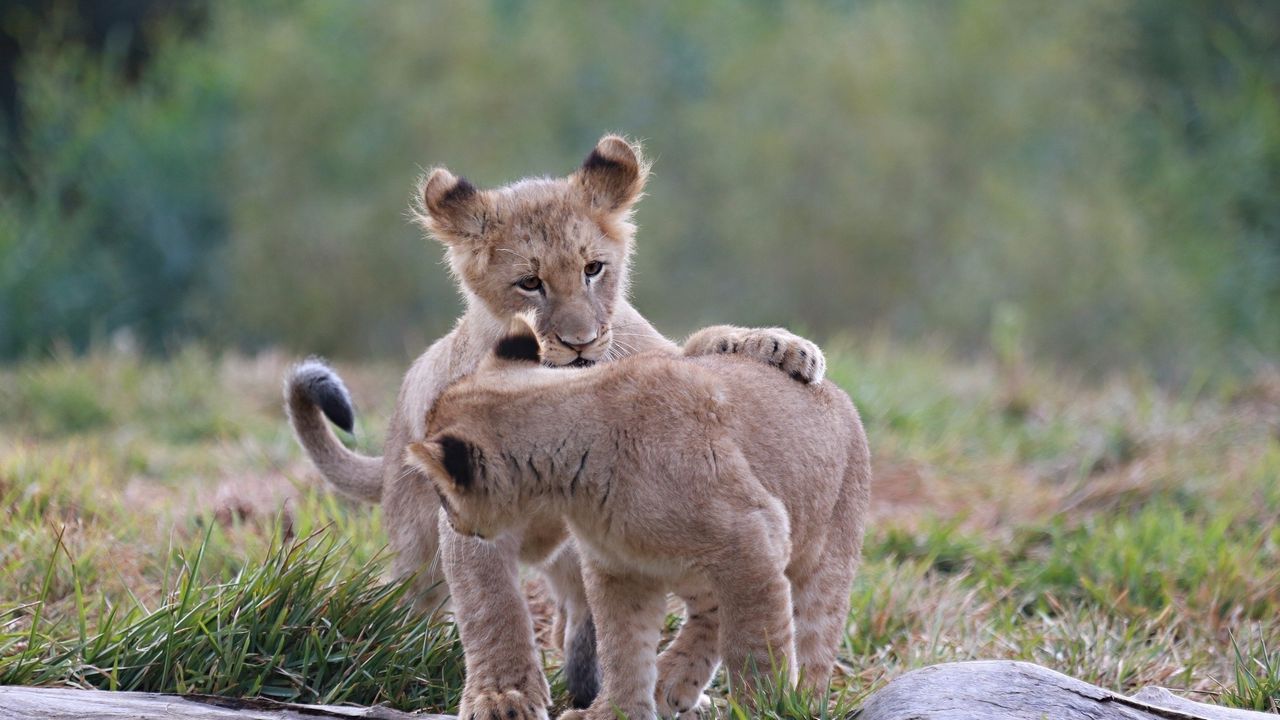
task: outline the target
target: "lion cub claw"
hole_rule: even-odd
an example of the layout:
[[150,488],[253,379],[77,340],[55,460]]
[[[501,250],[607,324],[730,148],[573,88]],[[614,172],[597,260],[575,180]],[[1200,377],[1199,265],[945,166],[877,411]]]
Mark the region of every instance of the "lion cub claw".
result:
[[476,693],[469,697],[464,697],[459,715],[459,720],[548,720],[549,716],[545,705],[545,701],[528,697],[525,693],[516,690],[488,691]]
[[689,693],[686,688],[674,688],[668,689],[665,694],[660,684],[658,691],[658,717],[665,718],[700,716],[710,711],[711,707],[711,698],[705,693],[699,689]]
[[826,367],[824,354],[816,344],[782,328],[769,328],[751,329],[723,325],[704,328],[688,338],[683,347],[686,356],[696,356],[714,354],[735,354],[754,358],[779,368],[796,379],[806,383],[820,383],[824,377]]

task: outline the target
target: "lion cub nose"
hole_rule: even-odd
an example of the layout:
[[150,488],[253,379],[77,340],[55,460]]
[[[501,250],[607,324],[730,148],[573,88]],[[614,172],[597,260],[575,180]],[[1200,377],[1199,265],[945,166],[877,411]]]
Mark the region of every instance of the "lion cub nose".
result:
[[598,337],[598,333],[591,333],[590,335],[564,336],[556,334],[557,339],[564,345],[576,351],[581,352],[588,348]]

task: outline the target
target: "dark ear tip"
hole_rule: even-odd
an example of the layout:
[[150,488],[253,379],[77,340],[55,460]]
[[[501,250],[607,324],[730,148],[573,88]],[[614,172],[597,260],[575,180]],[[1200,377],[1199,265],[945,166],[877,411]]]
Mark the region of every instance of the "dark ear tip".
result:
[[638,161],[635,149],[622,137],[615,135],[607,135],[600,140],[584,161],[583,168],[588,171],[634,171],[638,166]]
[[605,135],[596,145],[584,161],[576,175],[589,194],[593,206],[611,211],[628,207],[638,200],[643,190],[649,167],[643,156],[640,146],[616,135]]
[[497,358],[510,361],[539,362],[541,356],[539,343],[534,336],[526,334],[510,335],[501,339],[495,347],[494,353]]
[[475,185],[464,177],[459,176],[453,186],[446,191],[440,201],[442,205],[458,204],[464,202],[479,192]]
[[422,189],[423,199],[428,211],[437,213],[461,206],[467,202],[479,192],[475,185],[463,177],[454,175],[444,168],[435,168],[425,182]]
[[474,480],[474,467],[472,462],[473,448],[467,441],[450,435],[445,435],[438,439],[443,455],[442,465],[458,487],[464,489],[468,488]]

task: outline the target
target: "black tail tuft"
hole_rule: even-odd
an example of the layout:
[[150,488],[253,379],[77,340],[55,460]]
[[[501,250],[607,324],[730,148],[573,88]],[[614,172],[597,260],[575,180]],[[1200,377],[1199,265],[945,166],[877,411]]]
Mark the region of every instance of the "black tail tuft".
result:
[[305,394],[314,404],[318,406],[329,420],[348,433],[352,433],[354,429],[354,414],[353,405],[349,392],[337,374],[321,360],[317,358],[311,358],[296,367],[293,373],[293,384]]
[[596,635],[593,619],[588,615],[583,622],[569,629],[564,643],[566,656],[563,671],[571,706],[575,708],[585,708],[591,705],[599,691],[601,682],[600,670],[597,658]]

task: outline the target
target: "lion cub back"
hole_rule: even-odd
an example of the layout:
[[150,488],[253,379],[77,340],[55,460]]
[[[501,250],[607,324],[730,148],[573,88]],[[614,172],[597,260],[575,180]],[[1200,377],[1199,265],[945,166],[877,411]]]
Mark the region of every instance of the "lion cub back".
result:
[[828,380],[813,384],[802,383],[760,363],[729,355],[710,355],[686,360],[709,370],[719,379],[728,411],[727,426],[761,484],[787,507],[796,541],[805,543],[814,532],[820,537],[831,520],[830,499],[838,495],[851,464],[865,466],[869,464],[866,436],[856,409],[846,393]]

